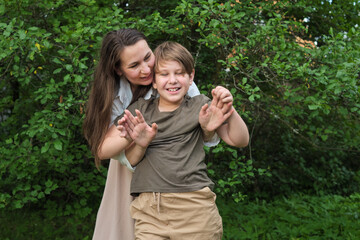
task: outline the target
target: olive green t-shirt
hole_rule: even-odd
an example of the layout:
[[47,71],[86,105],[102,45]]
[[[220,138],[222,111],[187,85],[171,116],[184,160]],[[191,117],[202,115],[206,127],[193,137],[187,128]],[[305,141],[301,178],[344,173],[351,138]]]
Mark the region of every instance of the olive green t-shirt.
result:
[[[145,100],[141,98],[127,108],[134,115],[137,108],[143,115],[146,122],[150,125],[155,122],[158,126],[158,132],[154,139],[148,147],[142,160],[136,167],[131,184],[131,195],[137,195],[143,192],[187,192],[199,190],[205,187],[213,188],[214,184],[207,175],[207,169],[204,161],[205,155],[203,147],[203,142],[202,131],[198,120],[201,107],[206,103],[210,103],[210,99],[204,95],[198,95],[192,98],[186,95],[181,105],[175,110],[171,112],[160,112],[158,109],[159,98],[152,98]],[[115,122],[119,119],[118,117]]]

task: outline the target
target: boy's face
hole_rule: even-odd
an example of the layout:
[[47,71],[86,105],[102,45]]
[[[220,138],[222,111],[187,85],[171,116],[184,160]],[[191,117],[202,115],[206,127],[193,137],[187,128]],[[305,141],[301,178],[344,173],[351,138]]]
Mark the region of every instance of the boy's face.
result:
[[182,65],[176,61],[160,61],[158,67],[155,73],[155,82],[153,83],[153,87],[158,90],[160,97],[159,104],[159,108],[165,111],[171,111],[176,109],[180,105],[184,98],[184,97],[193,81],[194,75],[194,69],[191,74],[186,73]]

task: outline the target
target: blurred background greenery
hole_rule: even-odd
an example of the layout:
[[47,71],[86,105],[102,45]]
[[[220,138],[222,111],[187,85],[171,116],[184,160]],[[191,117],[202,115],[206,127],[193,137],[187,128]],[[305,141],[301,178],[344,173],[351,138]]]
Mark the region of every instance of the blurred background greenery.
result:
[[243,149],[232,148],[222,143],[213,148],[206,148],[210,176],[215,181],[219,207],[224,223],[224,239],[357,239],[360,235],[359,211],[360,155],[360,28],[360,1],[301,0],[297,1],[216,1],[171,0],[167,1],[51,0],[8,0],[0,2],[0,152],[1,156],[0,167],[0,239],[91,239],[96,213],[101,199],[107,172],[106,160],[100,171],[96,170],[93,160],[81,131],[84,110],[102,37],[109,31],[121,28],[136,28],[145,33],[152,48],[166,40],[178,41],[192,52],[196,61],[196,82],[202,93],[207,94],[214,85],[223,85],[230,89],[234,97],[234,105],[247,123],[251,137],[250,145]]

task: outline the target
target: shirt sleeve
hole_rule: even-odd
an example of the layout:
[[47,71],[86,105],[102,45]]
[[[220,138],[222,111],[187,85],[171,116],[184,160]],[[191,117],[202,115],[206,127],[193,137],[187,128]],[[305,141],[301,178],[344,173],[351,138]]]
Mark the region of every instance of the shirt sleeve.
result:
[[125,152],[126,151],[122,151],[119,155],[112,157],[112,159],[118,160],[121,164],[126,166],[131,172],[134,172],[135,170],[135,168],[133,168],[126,157]]

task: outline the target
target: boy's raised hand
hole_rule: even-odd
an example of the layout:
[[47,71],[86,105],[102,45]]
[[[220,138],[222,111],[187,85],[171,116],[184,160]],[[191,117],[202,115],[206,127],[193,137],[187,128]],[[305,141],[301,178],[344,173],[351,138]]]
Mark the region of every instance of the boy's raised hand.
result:
[[119,120],[118,121],[118,125],[116,127],[119,132],[120,130],[120,136],[127,139],[128,141],[132,141],[132,139],[127,131],[126,124],[127,126],[126,119],[127,118],[123,117]]
[[213,99],[210,105],[206,104],[201,108],[199,115],[199,122],[203,130],[210,132],[214,131],[224,123],[231,115],[234,111],[233,106],[232,108],[233,98],[230,91],[223,87],[219,86],[212,90]]
[[[130,111],[126,110],[124,116],[119,122],[121,121],[123,127],[118,127],[118,128],[121,132],[121,136],[128,137],[132,139],[136,144],[144,148],[146,148],[154,138],[156,135],[158,127],[156,123],[153,123],[151,127],[146,123],[143,117],[143,116],[139,110],[135,110],[136,114],[136,117],[133,116]],[[126,134],[124,133],[126,130]],[[121,120],[124,119],[124,121]]]

